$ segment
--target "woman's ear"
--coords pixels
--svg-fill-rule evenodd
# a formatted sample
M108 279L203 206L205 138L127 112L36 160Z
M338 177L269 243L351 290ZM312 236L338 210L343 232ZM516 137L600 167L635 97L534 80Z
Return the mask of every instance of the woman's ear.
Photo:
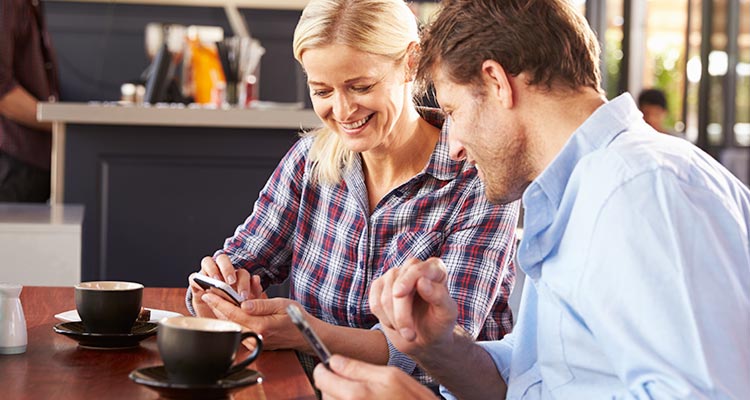
M419 61L420 45L416 42L411 42L407 48L406 57L406 74L405 76L406 82L412 82L415 78Z

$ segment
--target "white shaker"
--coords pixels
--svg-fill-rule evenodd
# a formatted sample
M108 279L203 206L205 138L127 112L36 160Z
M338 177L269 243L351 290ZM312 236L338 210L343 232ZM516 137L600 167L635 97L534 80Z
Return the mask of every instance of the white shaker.
M19 297L23 286L16 284L0 283L0 354L16 354L25 353L27 346L27 336L26 323L22 306Z

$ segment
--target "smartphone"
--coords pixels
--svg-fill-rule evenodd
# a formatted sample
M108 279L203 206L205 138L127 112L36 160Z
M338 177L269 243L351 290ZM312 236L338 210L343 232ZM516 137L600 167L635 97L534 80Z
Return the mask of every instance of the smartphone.
M227 283L207 276L199 273L191 273L190 278L204 290L215 289L210 291L239 306L243 301L240 295Z
M291 303L287 308L287 312L293 322L300 331L305 339L313 349L316 355L327 368L329 368L329 361L331 354L305 319L299 307Z

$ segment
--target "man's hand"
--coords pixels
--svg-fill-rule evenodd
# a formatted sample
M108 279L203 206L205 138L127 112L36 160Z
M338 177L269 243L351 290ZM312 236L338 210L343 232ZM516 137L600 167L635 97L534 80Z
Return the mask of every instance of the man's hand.
M397 368L384 366L377 366L338 355L334 355L330 360L331 371L327 369L323 364L319 364L314 371L314 380L316 385L321 391L325 399L435 399L434 394L428 389Z
M401 351L418 359L423 352L431 353L430 349L443 348L452 344L457 315L457 305L450 296L447 285L447 269L439 258L432 258L423 262L418 260L409 260L399 268L390 270L373 283L369 298L371 309L379 319L385 333L393 344Z

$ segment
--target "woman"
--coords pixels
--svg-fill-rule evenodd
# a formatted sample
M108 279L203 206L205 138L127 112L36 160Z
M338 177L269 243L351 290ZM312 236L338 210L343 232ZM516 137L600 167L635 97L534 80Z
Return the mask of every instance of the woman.
M311 351L286 314L286 305L296 301L309 315L305 317L331 351L375 363L395 365L429 385L431 379L415 367L415 363L388 344L368 306L369 283L390 269L398 267L412 258L440 257L449 269L451 293L459 304L459 323L470 335L484 339L499 338L511 329L512 318L506 301L515 275L511 263L518 206L491 206L483 196L484 187L470 162L450 160L447 133L438 110L417 110L413 100L413 78L418 59L418 31L415 17L402 0L312 0L305 9L294 34L294 54L306 72L313 108L325 126L304 136L286 155L261 193L252 214L216 254L201 261L201 273L227 281L247 299L239 308L191 284L188 303L198 315L233 319L264 336L264 347L297 349L307 369L312 365ZM290 278L290 299L260 299L264 287L283 281Z

